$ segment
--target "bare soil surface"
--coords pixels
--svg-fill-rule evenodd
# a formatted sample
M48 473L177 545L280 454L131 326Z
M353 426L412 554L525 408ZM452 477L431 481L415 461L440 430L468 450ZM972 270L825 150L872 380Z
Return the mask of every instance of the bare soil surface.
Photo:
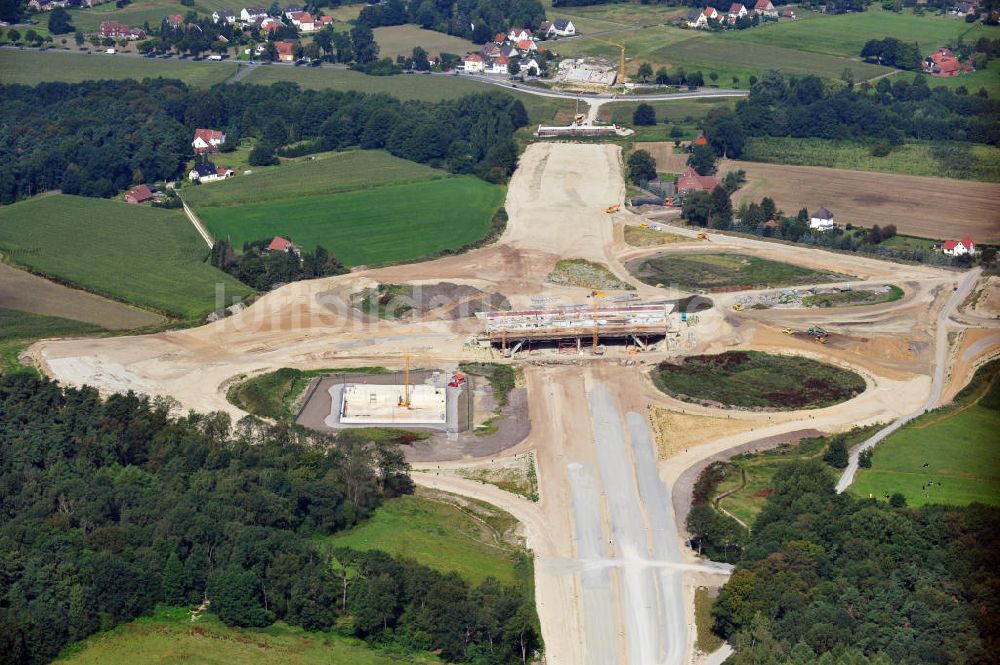
M898 233L936 239L959 239L968 233L978 242L1000 242L1000 184L927 177L877 173L820 167L781 165L725 160L719 166L719 172L742 169L747 173L747 184L734 195L734 205L743 200L758 201L765 196L773 198L779 207L790 214L805 206L811 211L825 206L834 213L837 223L864 226L896 224Z

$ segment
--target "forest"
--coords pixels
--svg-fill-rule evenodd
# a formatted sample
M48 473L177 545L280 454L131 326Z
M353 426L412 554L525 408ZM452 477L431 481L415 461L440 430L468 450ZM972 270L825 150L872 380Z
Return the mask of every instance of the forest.
M488 578L475 588L455 577L376 551L365 553L324 548L322 537L363 522L384 499L413 491L408 465L396 444L374 443L352 431L332 437L246 417L234 425L223 412L172 417L170 401L117 393L103 400L93 388L67 389L27 371L0 376L0 486L4 499L0 522L0 663L32 664L51 661L66 644L151 612L157 604L188 606L209 597L212 611L229 626L260 627L279 620L311 630L334 630L364 639L375 646L437 651L446 661L494 665L525 662L540 645L530 584L507 588Z
M518 27L537 28L545 19L545 12L540 0L463 0L459 2L448 0L389 0L385 2L366 6L360 14L357 23L371 28L414 23L424 28L462 37L481 44L491 41L496 33L506 33L512 28Z
M299 154L356 147L386 150L397 156L460 173L471 173L494 182L504 181L515 169L517 151L512 139L514 132L529 121L523 102L501 93L484 93L436 103L399 100L391 97L354 92L303 90L291 82L269 86L219 85L208 91L194 90L176 80L142 80L41 84L35 87L0 85L0 116L8 120L0 128L0 205L48 190L61 189L64 193L106 198L116 195L134 184L175 179L191 155L191 139L197 127L223 130L230 150L246 137L271 150L294 144Z
M733 658L736 665L771 663L910 663L991 664L1000 650L1000 580L994 560L1000 548L1000 509L976 504L965 507L926 506L921 509L835 493L833 476L819 460L791 463L774 475L773 490L746 543L735 572L720 593L713 610L715 629L738 649Z

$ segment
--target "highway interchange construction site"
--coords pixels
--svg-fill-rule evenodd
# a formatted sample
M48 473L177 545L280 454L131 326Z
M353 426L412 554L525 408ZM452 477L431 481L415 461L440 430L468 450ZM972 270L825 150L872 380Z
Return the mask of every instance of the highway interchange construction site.
M416 483L494 503L519 519L535 559L536 594L548 665L671 664L700 662L694 647L694 586L723 584L729 567L700 560L684 546L683 510L691 471L712 457L806 431L835 432L866 424L888 423L948 400L968 379L978 362L1000 349L996 314L963 306L980 274L885 262L861 256L713 234L708 242L687 229L668 227L684 241L649 248L625 245L623 227L646 221L630 212L604 213L606 207L625 198L621 151L616 145L539 143L528 147L510 184L506 206L510 219L503 237L489 247L424 263L358 271L341 276L291 284L265 295L243 312L203 327L144 336L39 342L28 351L39 367L64 383L171 396L184 408L244 415L225 399L226 388L234 378L284 367L313 369L380 365L401 372L407 361L450 378L462 362L509 362L518 365L520 398L504 414L518 433L488 451L437 435L434 463L413 462ZM648 369L662 360L735 349L750 349L807 356L849 368L864 376L866 391L847 402L809 411L759 412L695 405L668 397L653 386ZM852 287L898 285L905 293L898 301L856 307L733 309L754 291L712 294L713 306L691 317L670 304L692 294L675 288L646 285L628 273L625 264L643 257L708 251L731 252L783 261L822 272L849 275ZM445 281L505 297L512 310L454 318L441 306L393 321L365 314L352 306L351 295L380 284L434 285ZM397 422L408 416L440 425L442 395L411 380L415 388L355 386L322 405L322 416ZM531 450L537 463L540 501L532 502L489 485L446 473L449 468L496 464ZM632 289L598 295L588 288L545 282L557 261L570 258L602 264ZM800 333L816 325L825 331L826 344Z

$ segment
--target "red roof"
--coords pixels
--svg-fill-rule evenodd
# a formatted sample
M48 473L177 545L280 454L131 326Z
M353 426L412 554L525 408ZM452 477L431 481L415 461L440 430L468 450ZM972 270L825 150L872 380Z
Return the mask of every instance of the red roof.
M181 25L183 22L183 17L179 15L171 15L167 17L168 22L172 25L177 26Z
M524 39L526 40L521 40L517 42L517 48L523 50L530 50L535 44L530 40Z
M129 190L126 194L126 198L131 198L140 203L153 198L153 194L146 184L141 184Z
M950 240L944 242L943 246L942 246L944 250L952 250L958 245L958 241Z
M480 55L472 53L474 54L469 54L465 56L464 60L467 62L471 61L472 62L481 62L484 60Z
M279 236L274 238L273 238L267 248L270 251L285 251L295 246L287 239Z
M733 3L730 8L729 11L730 14L737 14L743 9L745 9L743 3Z
M708 141L704 135L700 135L694 140L693 144L696 145L707 145Z
M308 12L302 11L300 12L294 12L291 14L291 18L300 22L301 23L313 23L315 20Z
M720 183L714 176L700 176L693 168L690 167L681 175L677 182L677 191L701 190L711 191Z
M506 35L505 35L501 33L497 33L494 37L494 42L498 43L502 43L507 40L506 39Z
M211 144L213 141L218 142L224 141L224 133L218 130L197 128L194 137L195 140L200 138L207 144Z
M290 42L286 41L280 41L275 44L277 55L284 55L289 56L293 55L294 44Z
M501 55L497 57L496 62L500 64L509 64L509 59L508 57L501 54Z
M771 0L757 0L755 5L755 9L763 11L767 9L769 4L771 4Z
M706 16L706 17L710 17L714 14L718 12L713 8L715 7L707 6L703 12Z

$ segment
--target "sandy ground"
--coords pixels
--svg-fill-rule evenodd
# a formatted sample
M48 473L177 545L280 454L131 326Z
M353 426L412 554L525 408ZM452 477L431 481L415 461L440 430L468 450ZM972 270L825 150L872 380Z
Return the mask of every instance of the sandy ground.
M969 233L979 242L1000 242L1000 184L805 166L780 165L724 160L719 167L720 173L741 168L747 172L747 184L734 195L734 203L745 199L758 201L765 196L771 196L780 208L791 214L804 207L812 211L824 206L833 212L838 223L865 226L895 224L900 233L938 239L958 239Z
M695 231L675 230L692 241L653 249L625 246L621 226L641 220L630 213L604 214L605 207L624 198L619 148L610 145L554 143L529 145L510 184L506 206L511 218L504 236L491 247L422 264L363 271L328 279L295 283L269 293L243 313L204 327L147 336L37 343L29 353L47 373L73 386L89 382L105 391L132 389L175 397L184 408L242 413L225 400L224 386L233 376L286 366L304 369L379 365L398 370L408 352L415 366L451 369L461 360L490 360L492 353L469 342L478 329L476 319L446 317L446 306L407 321L386 321L364 316L350 306L349 295L383 282L423 285L447 281L505 295L515 308L590 303L588 289L547 284L544 279L558 259L577 257L599 262L636 285L639 297L653 299L687 295L675 288L654 288L631 279L623 267L628 260L651 253L718 250L744 252L851 276L855 285L896 283L907 292L901 301L872 306L805 310L731 311L737 294L713 294L715 307L688 320L673 348L640 354L640 366L620 367L621 351L613 349L602 360L539 351L515 360L525 366L526 437L487 451L457 446L413 475L419 484L486 500L512 513L522 522L536 557L536 592L548 664L679 663L693 660L693 577L724 581L725 571L700 563L682 545L686 535L672 499L685 472L707 459L762 440L844 430L856 424L888 422L921 408L940 388L931 376L955 357L935 332L945 325L963 345L951 373L955 379L994 347L976 330L987 327L977 314L949 314L944 308L961 281L975 280L975 275L713 234L708 243L695 241ZM720 410L677 402L655 390L647 369L668 356L748 348L801 354L850 367L865 376L867 392L851 401L823 409L779 414ZM535 451L541 500L537 505L492 486L436 470ZM799 331L814 323L834 331L827 345L780 332L785 325ZM674 412L653 431L649 421L650 406Z

